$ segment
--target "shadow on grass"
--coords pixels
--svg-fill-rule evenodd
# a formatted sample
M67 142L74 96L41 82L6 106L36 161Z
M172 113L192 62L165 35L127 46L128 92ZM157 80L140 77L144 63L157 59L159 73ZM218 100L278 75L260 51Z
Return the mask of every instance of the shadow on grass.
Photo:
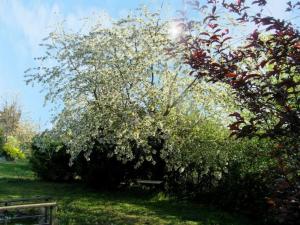
M212 209L196 204L171 200L157 200L150 194L135 193L122 191L111 192L107 191L96 192L80 184L66 184L46 182L28 179L2 178L0 181L0 200L19 198L28 198L38 196L49 196L54 198L58 203L58 208L57 215L60 225L68 224L81 225L88 225L103 224L107 225L160 224L185 224L190 225L194 224L207 225L248 225L253 224L243 217L236 215L232 215L218 210Z

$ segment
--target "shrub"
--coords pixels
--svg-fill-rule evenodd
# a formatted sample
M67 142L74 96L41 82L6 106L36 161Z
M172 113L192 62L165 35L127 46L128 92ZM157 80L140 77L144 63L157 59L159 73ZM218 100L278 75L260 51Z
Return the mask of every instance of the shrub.
M128 162L124 162L117 158L113 153L115 149L114 145L106 143L97 143L90 146L93 146L89 157L86 157L82 151L73 161L73 165L69 166L71 157L66 146L59 139L55 140L50 132L46 132L37 136L33 140L31 148L32 148L30 160L33 170L39 177L45 180L58 181L69 181L76 177L91 186L99 188L117 188L121 182L129 183L138 179L163 179L164 176L165 166L164 162L160 156L159 151L162 146L160 141L153 138L149 138L149 143L157 151L150 156L158 162L154 164L145 160L138 168L135 166L140 157L146 157L144 151L138 149L136 144L132 140L132 150L135 156L134 160Z
M278 160L274 152L274 144L278 141L274 140L253 140L248 140L243 146L241 155L242 157L228 175L218 190L220 195L214 195L227 207L231 207L248 212L261 218L263 217L267 223L282 224L293 225L300 217L299 211L300 205L300 192L299 179L294 176L295 172L292 172L289 180L282 173L284 167L285 172L292 171L297 163L295 160L297 156L293 156L283 162L281 167ZM290 162L286 165L284 162Z
M178 130L181 134L176 135L184 140L180 148L169 152L168 156L165 159L168 167L167 182L167 189L172 192L179 193L185 195L194 196L198 193L203 192L208 192L217 185L222 178L228 171L228 166L230 162L235 156L236 153L232 147L234 141L229 138L229 134L226 128L220 126L213 122L203 120L201 124L186 132Z
M271 140L250 139L242 139L238 140L230 138L227 130L212 122L205 121L199 126L185 134L175 134L186 140L186 148L174 149L163 149L168 138L149 137L148 141L152 148L151 161L144 160L137 168L137 161L142 157L146 157L145 152L139 149L133 140L131 144L132 152L134 159L125 163L114 155L115 145L102 142L94 141L88 157L82 151L74 161L73 166L69 167L70 156L65 145L61 141L53 139L50 134L45 133L34 138L32 146L32 156L30 160L34 170L42 179L58 181L64 181L71 180L76 176L81 178L82 182L97 188L118 188L121 182L128 184L137 179L144 179L163 180L165 191L180 196L213 203L219 206L234 209L255 215L267 217L268 205L273 202L285 210L293 209L298 201L296 196L298 192L294 190L294 195L289 196L293 203L282 201L279 195L273 196L272 184L277 175L276 162L270 155L273 144ZM193 145L187 141L193 140Z
M4 144L2 148L2 152L1 154L9 161L13 161L19 159L24 159L25 157L25 155L19 148L18 140L11 136L9 136L6 143Z
M5 139L3 133L3 131L0 127L0 154L2 152L4 143L5 143Z
M176 159L173 165L177 165L177 171L176 168L167 174L166 188L170 192L181 197L186 197L203 202L212 203L221 207L233 209L261 217L261 215L267 216L268 205L266 200L269 195L272 182L277 174L275 161L270 156L271 148L273 144L271 140L253 139L245 139L237 140L229 137L226 130L212 124L208 124L202 127L203 130L198 130L199 140L197 147L193 151L183 150L180 154L176 153Z
M104 153L96 150L93 150L88 161L81 153L77 158L75 162L75 170L77 175L81 178L83 182L93 187L98 188L117 188L120 183L125 180L126 171L128 171L128 165L121 162L114 157L110 158Z
M136 165L141 157L145 157L145 152L138 148L134 141L131 142L134 158L132 161L124 162L119 159L114 155L115 147L114 145L106 143L101 143L97 142L94 144L88 159L85 157L83 152L81 152L74 162L74 165L76 173L83 181L94 187L101 188L117 188L121 182L128 184L137 180L138 179L150 179L163 180L165 173L165 164L159 153L162 146L159 139L149 138L149 143L156 151L150 156L156 163L154 164L151 162L144 160L137 168Z
M45 180L54 181L69 181L73 179L74 173L73 167L69 166L70 159L70 155L67 153L67 149L65 145L59 140L55 140L47 131L42 134L34 137L31 148L32 150L30 158L30 162L33 170L37 175L39 177Z

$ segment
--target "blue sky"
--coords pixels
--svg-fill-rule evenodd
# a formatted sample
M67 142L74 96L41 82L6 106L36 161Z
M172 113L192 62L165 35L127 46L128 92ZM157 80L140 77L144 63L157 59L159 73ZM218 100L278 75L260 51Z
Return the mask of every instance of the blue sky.
M32 59L42 54L42 48L38 47L42 38L46 37L56 23L66 20L68 27L72 28L76 28L80 19L97 13L106 15L107 14L114 18L122 17L130 10L138 7L143 4L147 5L152 8L160 7L162 0L63 0L65 1L57 0L0 0L0 97L2 101L11 96L17 95L20 102L24 110L24 114L25 118L30 118L39 124L43 128L49 126L51 115L50 106L44 107L43 95L40 91L39 87L26 86L24 79L24 71L29 68L35 66L35 61ZM180 8L182 0L171 1L164 1L173 3L168 5L168 9L173 12Z
M55 24L64 20L69 28L77 28L80 20L85 17L93 15L95 13L115 18L121 17L129 11L138 7L142 4L146 5L151 8L159 8L163 0L62 0L0 0L0 97L2 101L11 96L17 95L20 102L23 107L25 118L30 118L41 125L42 128L49 127L51 115L50 106L44 107L43 95L40 91L39 87L26 86L24 79L24 71L29 68L35 66L35 62L33 58L39 56L43 53L39 45L41 41L53 28ZM184 8L183 0L164 0L166 7L170 15L175 15L176 10L180 10ZM284 0L272 0L269 6L270 14L284 16L282 12Z

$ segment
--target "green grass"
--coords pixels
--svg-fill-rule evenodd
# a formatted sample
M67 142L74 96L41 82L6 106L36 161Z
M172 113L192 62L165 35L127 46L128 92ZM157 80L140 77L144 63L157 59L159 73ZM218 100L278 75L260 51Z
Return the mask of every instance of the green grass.
M128 192L124 191L110 192L99 192L89 189L82 185L78 184L66 184L45 182L35 179L34 175L31 171L29 166L26 162L14 163L0 163L0 200L34 197L35 196L52 196L58 203L57 217L60 225L68 224L69 225L133 225L149 224L157 225L161 224L170 225L176 224L189 225L247 225L254 224L241 216L229 214L224 212L196 204L171 200L159 195Z
M20 161L16 163L14 162L1 162L0 160L0 178L1 180L5 178L8 179L19 179L24 180L22 179L29 180L27 179L33 180L34 178L34 174L31 170L29 164L25 161Z

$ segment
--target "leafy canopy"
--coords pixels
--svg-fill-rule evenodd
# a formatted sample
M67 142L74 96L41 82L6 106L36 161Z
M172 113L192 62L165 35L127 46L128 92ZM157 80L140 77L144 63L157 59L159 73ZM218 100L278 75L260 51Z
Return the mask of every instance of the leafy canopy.
M237 111L231 115L237 120L230 127L233 133L240 137L249 137L255 136L298 140L300 133L300 82L299 67L300 45L300 36L298 27L289 20L282 20L275 17L266 15L267 5L267 0L241 0L237 1L223 0L208 0L206 5L201 6L198 0L191 2L197 10L204 12L205 17L199 19L198 23L207 28L206 32L197 33L197 39L186 36L182 40L190 51L186 56L186 61L193 69L196 77L207 79L214 82L222 82L231 86L241 108L249 110L250 114L247 119ZM234 29L237 26L248 26L248 34L238 38ZM287 1L287 11L298 10L300 2L294 1ZM192 21L183 24L186 30L190 29L189 24L196 21ZM225 11L229 17L221 15Z
M104 144L112 146L115 150L110 154L125 162L134 159L132 145L144 152L137 165L145 160L154 162L152 156L153 150L149 144L149 137L154 137L165 140L164 149L170 151L180 150L187 147L180 135L200 125L205 118L222 120L225 125L228 121L227 114L234 105L229 94L229 90L225 85L211 84L204 82L198 82L197 78L186 76L191 71L181 63L183 53L171 58L167 50L177 44L174 39L170 38L169 31L170 23L162 19L160 14L141 9L124 19L113 22L108 26L102 26L100 23L90 29L89 33L68 33L63 31L51 33L44 45L47 50L43 57L38 58L41 66L27 72L27 82L41 84L46 92L46 100L57 103L62 102L61 110L55 118L54 132L62 137L71 150L73 158L81 151L85 151L87 159L94 144ZM196 147L191 144L190 148ZM167 156L166 152L161 154Z

